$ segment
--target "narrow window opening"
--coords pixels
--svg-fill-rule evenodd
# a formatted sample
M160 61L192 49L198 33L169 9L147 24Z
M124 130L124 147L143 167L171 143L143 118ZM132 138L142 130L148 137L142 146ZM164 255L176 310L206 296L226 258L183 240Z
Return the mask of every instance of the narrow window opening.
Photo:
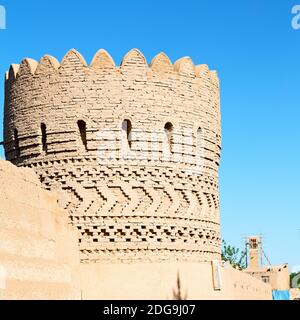
M166 123L164 128L166 135L169 147L170 152L172 152L173 135L173 127L172 123L168 122L169 123Z
M202 128L198 128L197 133L197 145L199 150L200 150L199 148L203 146L203 135Z
M86 151L87 149L88 151L87 145L87 141L86 126L86 122L82 120L80 120L77 122L80 135L81 139L81 141Z
M16 128L14 131L14 140L15 154L16 158L20 157L20 149L19 142L18 131Z
M203 164L201 163L203 159L204 155L204 138L203 131L201 127L199 127L197 131L197 142L196 146L197 150L197 157L198 165L199 165Z
M42 141L42 150L47 153L48 150L47 145L47 131L46 126L43 122L41 125Z
M132 139L131 135L132 131L132 125L130 120L124 120L122 124L122 128L123 132L127 133L126 134L126 138L128 143L129 148L131 149L132 147Z

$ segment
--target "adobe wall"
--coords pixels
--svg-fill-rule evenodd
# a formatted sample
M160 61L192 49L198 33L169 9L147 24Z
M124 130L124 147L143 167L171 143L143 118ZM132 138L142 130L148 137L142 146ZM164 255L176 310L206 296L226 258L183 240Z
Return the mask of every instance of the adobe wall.
M221 142L219 84L218 76L205 65L195 66L189 57L180 59L173 65L165 54L161 53L148 66L145 57L135 48L125 56L120 66L116 66L109 54L102 49L98 52L89 66L75 49L68 52L61 63L51 56L44 56L39 63L31 59L24 59L20 65L12 65L6 77L4 145L7 159L17 165L33 168L46 188L60 193L60 203L68 212L70 223L76 227L82 262L158 261L207 261L220 258L220 219L218 189L218 169L220 160ZM130 148L122 124L124 120L129 120L132 126ZM78 120L85 124L84 133L78 128ZM164 129L168 123L172 125L169 133Z
M0 299L75 299L80 298L80 293L78 279L76 272L79 260L76 242L77 237L75 232L68 226L64 212L57 206L57 197L49 192L42 189L38 178L31 169L20 169L5 161L0 161Z
M296 288L292 288L291 290L290 288L291 300L300 300L300 289Z
M265 282L270 284L272 288L272 290L290 290L290 277L288 265L286 264L287 265L273 266L267 266L260 269L248 269L244 271L247 272L247 273Z
M221 267L221 290L215 290L212 267L211 263L206 262L198 263L169 263L137 263L109 264L105 263L97 264L81 264L80 268L82 295L84 299L105 299L109 300L118 299L124 300L128 299L157 300L163 299L174 300L174 290L177 291L177 278L179 274L183 296L189 300L194 299L209 300L213 299L222 300L272 300L272 293L270 285L266 284L259 280L249 275L230 267L228 268Z
M32 170L16 167L8 162L0 161L0 292L0 299L170 299L174 299L173 290L177 290L177 278L179 274L183 294L188 299L271 299L271 290L270 286L251 276L231 268L221 268L221 290L215 290L213 278L213 271L211 263L148 262L132 263L99 263L79 264L79 260L76 233L67 225L65 212L57 206L57 198L55 194L42 189L37 177Z

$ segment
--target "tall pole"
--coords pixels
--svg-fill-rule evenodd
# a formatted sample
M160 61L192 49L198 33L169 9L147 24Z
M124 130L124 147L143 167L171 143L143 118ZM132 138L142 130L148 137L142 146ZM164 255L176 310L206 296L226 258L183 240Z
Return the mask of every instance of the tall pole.
M263 266L263 248L262 241L262 237L260 234L259 238L260 252L260 268L264 267Z

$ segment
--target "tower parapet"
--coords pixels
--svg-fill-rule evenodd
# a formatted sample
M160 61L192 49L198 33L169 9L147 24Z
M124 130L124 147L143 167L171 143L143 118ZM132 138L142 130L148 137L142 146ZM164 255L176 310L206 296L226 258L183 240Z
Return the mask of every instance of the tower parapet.
M39 63L31 59L24 59L20 65L12 65L6 75L4 142L6 158L18 166L31 167L37 172L45 188L59 193L61 205L68 210L70 222L77 229L82 262L133 260L159 261L174 259L182 261L200 261L220 258L220 225L218 191L218 168L220 160L221 140L219 82L216 72L210 71L206 65L195 66L189 57L181 58L173 65L164 53L157 55L149 65L140 51L133 49L124 58L120 66L116 66L110 55L104 49L97 52L89 66L75 49L69 51L60 64L53 56L44 56Z

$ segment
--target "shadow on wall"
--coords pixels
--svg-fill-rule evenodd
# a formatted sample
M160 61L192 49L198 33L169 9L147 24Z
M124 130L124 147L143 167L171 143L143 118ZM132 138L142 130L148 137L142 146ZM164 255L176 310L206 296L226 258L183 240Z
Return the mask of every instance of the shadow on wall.
M177 281L176 285L177 285L176 289L173 289L173 300L187 300L187 292L184 293L182 289L182 285L179 272L177 274Z

